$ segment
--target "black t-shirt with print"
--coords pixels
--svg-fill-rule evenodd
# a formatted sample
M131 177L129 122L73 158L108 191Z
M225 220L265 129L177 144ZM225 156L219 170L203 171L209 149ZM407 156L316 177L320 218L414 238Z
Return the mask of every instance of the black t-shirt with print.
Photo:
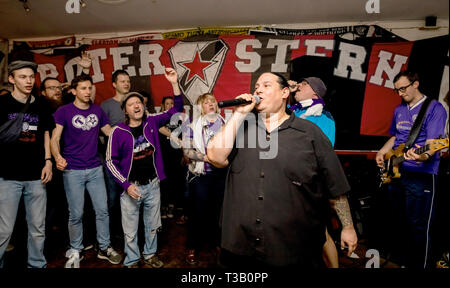
M9 180L25 181L40 180L42 169L45 165L44 132L49 131L54 127L54 121L48 106L40 97L35 97L35 101L30 104L24 116L22 132L18 139L14 142L9 144L0 143L0 157L1 161L0 170L0 177ZM0 96L0 125L11 119L15 118L26 104L18 101L10 94Z
M130 182L137 181L143 183L150 179L150 180L155 178L156 174L154 166L154 154L154 149L152 145L146 139L143 134L143 128L142 124L137 127L130 127L134 138L134 142L133 159L132 166L129 178Z

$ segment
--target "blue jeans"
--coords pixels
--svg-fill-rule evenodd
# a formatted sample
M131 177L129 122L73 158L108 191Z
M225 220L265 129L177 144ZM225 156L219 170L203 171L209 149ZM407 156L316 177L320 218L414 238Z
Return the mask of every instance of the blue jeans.
M110 246L109 219L106 191L102 165L95 168L82 170L65 170L63 176L64 184L69 210L68 228L71 248L79 251L83 249L83 225L84 199L85 189L88 190L96 216L96 221L97 239L100 249L103 250Z
M28 251L28 268L45 268L47 263L43 253L45 237L45 225L46 205L47 199L45 187L41 180L27 181L6 180L0 177L0 268L3 267L4 258L3 260L4 253L9 243L16 219L20 200L22 195L24 196L24 204L26 212L26 217L28 229L28 239L27 243Z
M156 253L157 249L157 229L161 226L160 203L160 189L158 180L155 180L146 185L137 186L141 191L141 196L140 201L129 196L126 192L121 195L121 204L122 224L124 232L125 242L124 251L126 255L124 262L125 267L131 265L139 261L140 255L137 236L138 235L139 213L140 207L143 203L143 218L145 233L145 244L143 252L143 257Z

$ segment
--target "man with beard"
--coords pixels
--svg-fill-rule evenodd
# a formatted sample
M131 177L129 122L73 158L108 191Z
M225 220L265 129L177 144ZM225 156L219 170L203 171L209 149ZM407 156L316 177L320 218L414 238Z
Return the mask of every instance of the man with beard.
M47 206L46 227L48 231L55 231L64 226L64 211L66 211L66 202L64 194L64 189L61 172L56 167L55 163L53 163L53 178L51 182L47 183ZM48 103L49 111L52 116L58 108L63 105L62 96L62 86L59 80L53 77L47 77L42 82L40 86L41 93L44 98L43 100Z

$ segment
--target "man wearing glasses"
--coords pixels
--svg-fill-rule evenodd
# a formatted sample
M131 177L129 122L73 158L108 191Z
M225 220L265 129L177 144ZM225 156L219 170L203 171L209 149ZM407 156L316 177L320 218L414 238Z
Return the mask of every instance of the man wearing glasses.
M397 241L397 245L393 244L398 250L399 261L411 268L426 268L431 263L430 254L430 229L432 218L434 202L434 197L437 188L436 183L440 159L439 154L429 150L421 154L415 154L415 148L421 147L444 134L446 119L446 112L443 106L437 100L432 100L427 108L422 126L412 148L404 153L405 161L399 165L401 177L392 180L387 187L388 191L389 206L395 214L391 214L394 227L393 232L400 234L391 236L392 241ZM417 74L410 71L401 71L394 79L394 89L403 100L402 104L396 107L390 130L391 137L378 152L376 156L377 165L383 168L385 154L403 144L407 142L411 129L424 102L427 97L419 91L420 82Z
M52 159L52 170L53 176L52 181L47 183L46 187L47 191L47 204L46 227L46 231L55 231L64 226L64 213L67 209L65 196L62 178L62 172L56 168L54 161ZM58 108L63 105L62 96L62 86L58 79L51 77L46 77L41 83L40 88L42 96L43 96L48 104L49 110L49 114L53 115ZM48 240L46 245L49 245ZM53 124L52 131L54 126ZM50 136L51 138L51 131Z
M40 89L42 94L46 99L49 103L52 108L52 114L63 104L62 99L62 88L61 84L58 79L51 77L47 77L42 81Z

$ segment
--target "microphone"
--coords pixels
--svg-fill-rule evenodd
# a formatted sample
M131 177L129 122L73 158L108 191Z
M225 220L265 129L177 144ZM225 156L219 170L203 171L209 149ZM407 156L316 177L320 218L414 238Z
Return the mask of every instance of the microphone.
M244 104L248 104L252 103L252 101L248 101L244 99L240 98L235 99L227 100L226 100L218 102L218 107L221 108L233 106L236 106ZM255 95L253 95L254 99L256 100L256 104L259 104L261 100L259 96Z

